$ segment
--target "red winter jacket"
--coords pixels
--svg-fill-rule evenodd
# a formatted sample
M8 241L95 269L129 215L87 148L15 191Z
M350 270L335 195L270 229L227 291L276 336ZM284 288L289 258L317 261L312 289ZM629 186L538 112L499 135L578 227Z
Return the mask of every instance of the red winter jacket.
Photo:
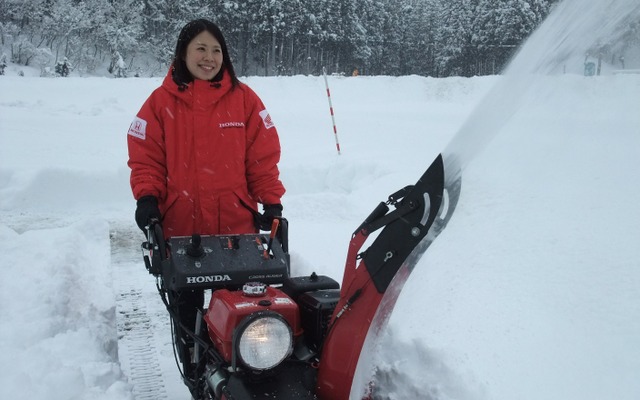
M257 202L264 204L279 204L285 190L279 179L278 162L280 158L280 146L277 132L261 100L249 87L243 84L233 87L227 73L218 84L196 79L180 92L169 71L161 86L153 92L144 104L131 125L128 133L129 165L131 172L130 182L135 200L148 194L158 197L166 237L199 234L248 233L256 231L251 210L257 211Z

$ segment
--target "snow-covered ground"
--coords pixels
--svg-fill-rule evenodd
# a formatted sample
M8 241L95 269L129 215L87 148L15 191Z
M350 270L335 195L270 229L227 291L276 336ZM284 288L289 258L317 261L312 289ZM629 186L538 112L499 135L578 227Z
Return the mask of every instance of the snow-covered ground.
M323 77L245 78L267 105L280 133L283 151L281 173L288 191L284 198L285 216L289 219L293 273L306 274L315 271L340 279L350 235L381 200L418 178L439 152L461 150L471 156L477 143L490 143L463 170L463 192L453 219L419 263L400 296L376 360L382 376L390 378L382 387L390 399L585 400L637 400L640 396L640 115L640 74L580 75L583 59L564 58L567 74L464 78L380 77L329 77L342 155L337 154ZM126 133L131 119L161 78L59 78L18 77L14 65L0 78L0 287L0 399L189 399L176 373L166 319L152 279L144 269L139 248L142 236L132 219L135 205L128 187Z
M489 147L464 171L462 197L454 218L420 263L406 285L391 320L380 366L403 371L401 390L425 393L436 399L637 399L640 394L640 164L640 75L583 76L567 75L541 78L543 100L534 96L513 115ZM30 78L0 77L0 297L0 363L8 367L0 377L0 398L127 399L133 387L121 372L116 350L116 297L123 297L123 281L142 292L154 318L163 318L152 278L145 273L138 247L142 237L133 223L134 202L129 192L125 135L131 119L158 79ZM340 279L350 234L379 201L402 186L413 183L447 143L476 104L501 77L432 79L416 77L330 78L342 155L337 155L322 77L246 78L262 96L279 128L283 147L282 178L288 189L283 202L290 223L294 273L302 274L314 270ZM157 346L159 363L170 373L173 366L167 330ZM175 382L164 381L166 395L184 393L175 375Z

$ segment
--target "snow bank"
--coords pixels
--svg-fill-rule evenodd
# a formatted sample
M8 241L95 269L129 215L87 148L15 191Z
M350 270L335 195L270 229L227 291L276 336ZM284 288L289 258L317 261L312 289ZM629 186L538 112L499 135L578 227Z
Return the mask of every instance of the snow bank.
M94 399L111 400L130 398L128 386L123 379L117 359L117 340L115 320L115 297L110 273L109 226L104 220L86 220L61 229L33 230L20 234L0 224L0 261L3 278L0 282L0 319L2 323L0 339L0 362L4 367L0 379L0 398Z

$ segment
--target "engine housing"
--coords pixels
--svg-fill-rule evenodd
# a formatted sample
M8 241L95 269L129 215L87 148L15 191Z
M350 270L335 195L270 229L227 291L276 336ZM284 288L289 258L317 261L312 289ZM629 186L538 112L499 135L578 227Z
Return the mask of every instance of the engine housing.
M259 296L246 294L241 290L235 290L221 289L213 291L208 308L204 317L210 337L215 347L227 362L231 362L233 355L233 338L234 332L243 319L254 313L265 311L271 311L282 315L291 328L295 340L303 334L300 319L300 314L298 306L290 297L280 290L271 286L267 286L265 293Z

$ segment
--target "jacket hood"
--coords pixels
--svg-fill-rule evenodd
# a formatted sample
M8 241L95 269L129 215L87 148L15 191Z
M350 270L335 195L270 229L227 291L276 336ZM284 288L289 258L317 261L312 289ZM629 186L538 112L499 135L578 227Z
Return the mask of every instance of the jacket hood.
M223 72L221 80L216 82L207 81L196 79L187 84L178 85L173 79L172 73L174 67L170 67L163 81L161 87L177 98L192 106L197 98L198 102L204 101L210 104L215 103L225 94L230 91L232 87L232 83L228 74Z

